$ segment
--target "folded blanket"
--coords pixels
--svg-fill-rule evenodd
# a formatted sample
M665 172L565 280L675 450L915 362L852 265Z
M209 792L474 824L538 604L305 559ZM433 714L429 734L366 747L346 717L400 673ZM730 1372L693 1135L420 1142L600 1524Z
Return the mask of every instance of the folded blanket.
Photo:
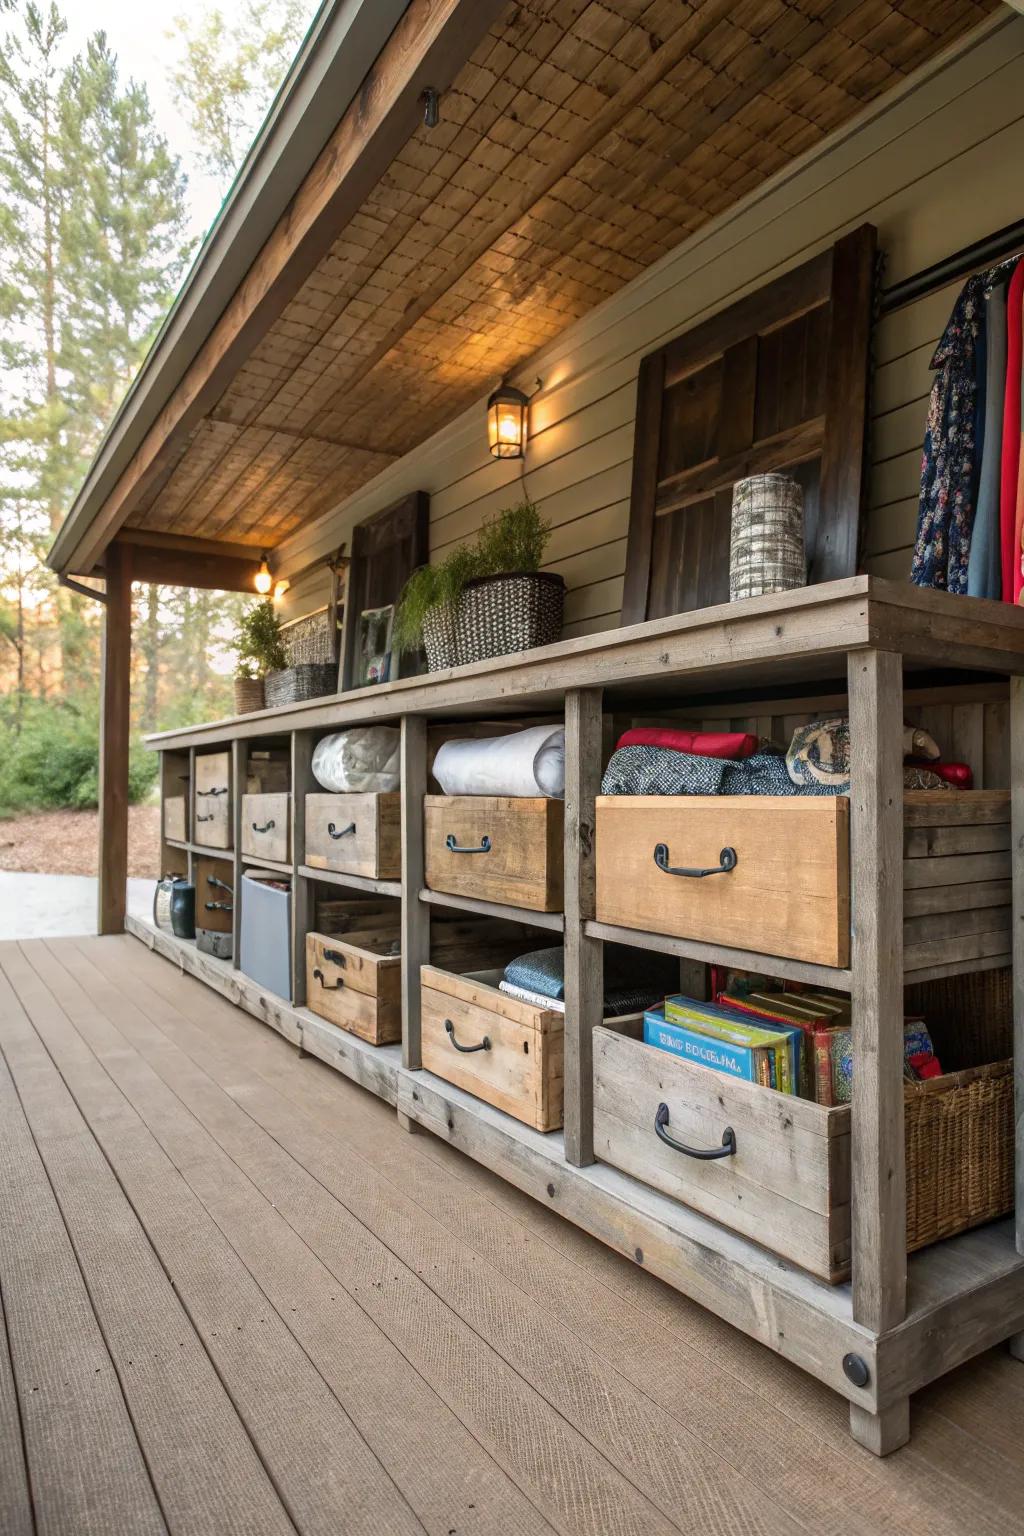
M754 734L735 732L715 732L654 728L634 728L623 733L616 746L620 749L630 746L653 746L687 752L697 756L714 757L733 760L748 758L756 752L759 740Z
M387 726L352 727L325 737L316 745L312 760L312 774L323 789L334 792L394 792L400 788L399 729Z
M933 761L913 757L906 760L905 767L922 768L935 775L946 783L958 789L971 789L973 785L973 771L967 763Z
M462 739L444 743L436 754L432 771L445 794L563 798L564 794L564 729L541 726L495 737Z
M639 951L629 946L606 944L605 949L605 966L603 1004L603 1017L615 1017L641 1011L662 1000L669 991L678 986L678 963L670 956ZM514 995L530 994L529 1000L564 1009L564 948L560 946L524 954L507 965L499 989Z
M607 795L792 795L801 793L833 796L842 791L837 787L814 784L799 787L790 779L784 758L769 754L756 754L741 761L704 757L658 747L632 746L615 750L602 779L601 793Z

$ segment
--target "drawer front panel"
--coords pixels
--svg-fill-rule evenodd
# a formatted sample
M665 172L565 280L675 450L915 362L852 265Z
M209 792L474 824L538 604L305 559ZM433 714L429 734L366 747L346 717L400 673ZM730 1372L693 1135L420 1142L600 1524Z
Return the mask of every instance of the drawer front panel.
M231 828L231 761L229 752L196 754L193 814L194 843L225 849L230 846Z
M597 919L606 923L839 967L849 964L850 926L848 800L844 797L615 797L598 797L596 819Z
M306 940L307 986L307 1005L313 1012L374 1045L398 1042L401 1038L401 1008L400 963L397 956L380 956L345 941L310 932Z
M426 857L426 883L429 889L540 911L561 911L563 900L563 805L560 800L493 797L427 796L424 801Z
M601 1026L594 1031L595 1154L603 1160L769 1248L824 1279L834 1282L848 1275L850 1255L849 1158L849 1108L828 1109L701 1068ZM733 1131L735 1152L713 1159L702 1159L678 1150L659 1137L656 1124L661 1104L669 1110L663 1132L693 1150L722 1150L725 1131Z
M400 794L355 794L317 793L306 796L306 833L305 862L310 866L376 879L399 879L401 874L400 822Z
M165 799L163 803L164 837L170 839L183 842L187 840L186 798L182 796L173 796Z
M234 875L232 863L224 860L198 856L195 861L196 917L197 926L213 932L222 933L232 933L234 898L233 881Z
M269 794L245 794L242 800L241 837L243 855L287 864L291 857L291 796L286 793Z
M562 1122L563 1092L563 1020L560 1014L506 998L493 987L424 966L421 1005L422 1055L424 1068L543 1132L558 1128Z

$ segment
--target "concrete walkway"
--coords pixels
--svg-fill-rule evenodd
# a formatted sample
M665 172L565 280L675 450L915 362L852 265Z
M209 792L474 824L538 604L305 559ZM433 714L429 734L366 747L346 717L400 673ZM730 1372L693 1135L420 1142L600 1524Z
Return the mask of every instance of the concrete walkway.
M63 936L82 936L96 934L97 878L88 876L0 872L0 940L22 940ZM145 916L151 912L155 881L145 879L129 879L128 884L128 908L134 915Z

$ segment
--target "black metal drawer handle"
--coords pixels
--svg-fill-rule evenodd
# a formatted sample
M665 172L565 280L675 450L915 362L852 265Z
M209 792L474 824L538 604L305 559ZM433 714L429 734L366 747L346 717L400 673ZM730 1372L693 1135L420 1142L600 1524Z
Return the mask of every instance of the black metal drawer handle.
M467 854L488 853L491 849L491 839L486 835L482 838L479 847L473 847L458 845L454 834L447 834L445 847L450 851Z
M331 838L336 840L355 832L357 823L353 822L339 831L333 821L327 824L327 830L328 834Z
M233 913L233 907L231 903L219 901L207 901L204 905L206 911L222 911L226 913Z
M666 1128L669 1124L669 1109L666 1103L659 1103L655 1119L655 1131L660 1140L673 1149L698 1160L713 1160L735 1155L737 1148L735 1132L731 1127L726 1127L722 1137L721 1148L703 1149L690 1147L670 1136Z
M197 815L196 818L197 823L211 822L216 818L214 812L207 815Z
M216 787L206 790L196 788L196 795L200 797L213 797L228 794L228 789L226 785L222 787Z
M332 983L328 983L325 979L323 971L318 967L313 970L313 976L320 984L323 990L337 990L342 989L345 985L344 978L340 977ZM328 958L327 952L325 952L324 959Z
M729 873L737 866L738 856L734 848L730 847L723 848L720 853L720 864L714 867L702 868L672 867L669 863L669 852L667 844L659 843L654 849L653 854L654 862L662 871L671 875L692 878L702 878L720 873Z
M491 1048L491 1039L485 1035L479 1043L474 1045L461 1045L455 1038L453 1021L446 1018L444 1022L444 1027L448 1035L451 1045L458 1051L462 1053L471 1053L483 1050L488 1052Z
M259 825L255 822L250 823L252 831L258 834L267 833L275 828L275 823L274 819L270 819L263 826Z

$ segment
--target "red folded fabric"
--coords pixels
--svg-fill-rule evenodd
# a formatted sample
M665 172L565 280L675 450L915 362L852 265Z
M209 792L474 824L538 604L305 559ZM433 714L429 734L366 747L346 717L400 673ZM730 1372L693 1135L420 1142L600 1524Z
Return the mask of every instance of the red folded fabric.
M676 729L648 728L637 728L626 731L618 741L617 748L632 746L649 746L666 748L696 755L736 760L749 757L757 751L758 739L754 734L734 732L700 732Z
M917 756L905 759L907 765L927 769L958 789L971 789L973 785L973 771L967 763L932 761Z
M933 1053L923 1052L908 1057L908 1063L919 1079L925 1080L943 1075L941 1065Z

